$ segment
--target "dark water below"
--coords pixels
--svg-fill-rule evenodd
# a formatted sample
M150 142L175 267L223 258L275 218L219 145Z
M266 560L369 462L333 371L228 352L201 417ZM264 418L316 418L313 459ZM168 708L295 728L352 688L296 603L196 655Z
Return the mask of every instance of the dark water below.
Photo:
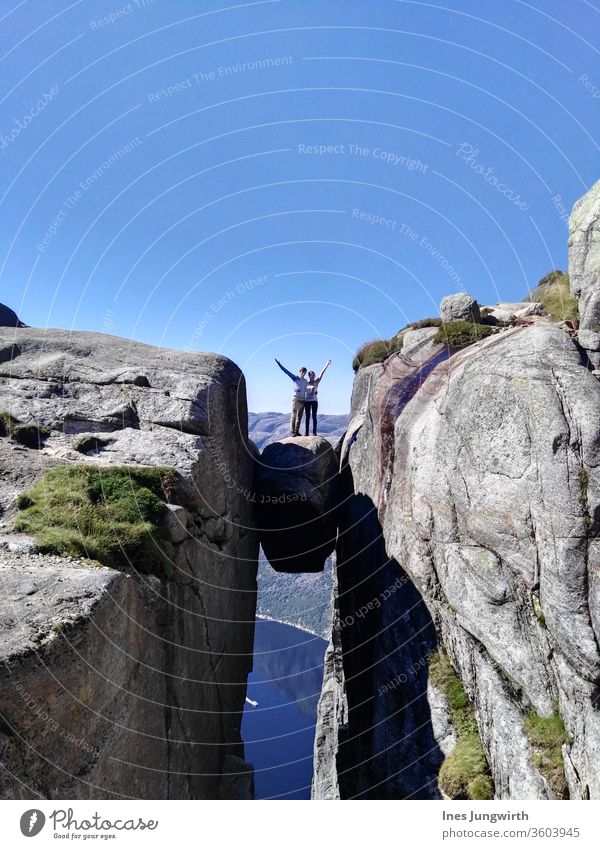
M242 724L242 735L245 745L245 759L254 765L255 799L309 799L313 765L313 751L317 704L322 684L323 660L326 644L325 640L290 626L265 620L257 620L254 649L254 669L248 680L248 698L258 703L256 706L246 703Z

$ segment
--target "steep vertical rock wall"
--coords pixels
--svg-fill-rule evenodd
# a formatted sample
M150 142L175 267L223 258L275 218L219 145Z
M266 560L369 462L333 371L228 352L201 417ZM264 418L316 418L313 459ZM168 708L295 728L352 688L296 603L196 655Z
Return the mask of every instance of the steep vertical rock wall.
M547 798L556 793L537 769L525 728L525 717L532 711L543 718L559 713L572 740L562 751L570 795L576 798L599 797L600 788L596 757L600 743L600 716L596 705L600 666L597 621L598 534L600 435L600 385L581 364L579 352L563 330L543 323L509 331L456 355L436 371L396 422L396 464L383 531L391 553L400 559L429 606L443 643L455 663L474 706L499 798Z
M427 660L437 641L430 613L406 572L389 551L381 527L392 479L395 450L393 432L395 419L435 366L447 356L443 346L432 343L437 330L429 328L408 333L402 355L359 371L354 386L349 427L341 447L341 483L336 578L334 586L334 627L325 665L324 688L319 713L315 750L314 798L439 798L437 775L443 756L434 735L427 695Z
M572 293L580 300L580 319L579 342L588 352L593 364L597 366L600 362L600 180L575 204L570 218L569 259L569 273Z
M0 438L2 531L0 535L0 649L3 662L0 678L1 751L0 795L6 798L114 798L213 798L251 795L252 771L243 761L240 725L252 655L256 594L257 540L252 498L253 457L248 444L245 384L239 368L222 356L161 350L97 334L20 329L0 331L0 412L51 430L40 449L30 449ZM165 522L164 552L170 564L164 576L146 575L143 563L132 562L126 573L28 551L29 541L11 533L16 495L52 465L83 463L101 467L136 465L169 467L177 471L176 484Z
M424 796L434 792L434 777L442 755L450 753L457 740L441 695L427 681L428 654L433 642L422 637L433 622L439 647L448 654L470 700L498 798L600 798L599 622L600 386L586 367L577 346L564 331L542 318L506 331L445 358L425 332L416 351L411 347L382 364L359 370L355 383L351 419L341 455L352 477L352 501L369 504L369 539L354 539L340 528L337 604L341 622L337 674L326 679L320 746L334 752L339 795ZM392 723L396 705L380 701L364 709L360 735L352 734L351 713L363 710L366 692L380 694L381 679L397 683L397 706L421 704L417 734L435 735L440 752L409 751L414 721L394 726L386 747L378 737L382 722ZM550 757L531 737L531 723L546 719L565 726L564 737ZM405 575L412 594L381 597L381 568L402 581ZM385 747L390 786L382 785L377 760ZM371 679L370 688L353 692L351 681ZM364 558L378 535L379 554ZM335 787L335 780L323 773L326 787ZM342 724L326 721L335 715L345 717ZM319 751L315 787L320 787ZM352 760L362 767L352 774ZM395 783L404 772L406 784Z

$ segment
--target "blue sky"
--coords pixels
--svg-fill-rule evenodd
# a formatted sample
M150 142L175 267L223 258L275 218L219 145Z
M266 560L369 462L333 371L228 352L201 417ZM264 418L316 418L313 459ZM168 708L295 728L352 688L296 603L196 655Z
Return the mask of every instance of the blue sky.
M251 410L288 409L290 383L272 362L275 356L293 370L302 365L319 370L330 356L334 361L321 390L321 412L348 411L354 350L366 339L391 336L408 321L436 313L442 296L466 289L483 304L519 298L552 267L567 267L567 215L575 201L597 180L600 103L599 12L588 0L449 0L427 3L392 0L273 0L269 2L166 0L1 1L0 6L0 204L0 297L30 325L98 330L173 348L220 351L235 360L245 371Z

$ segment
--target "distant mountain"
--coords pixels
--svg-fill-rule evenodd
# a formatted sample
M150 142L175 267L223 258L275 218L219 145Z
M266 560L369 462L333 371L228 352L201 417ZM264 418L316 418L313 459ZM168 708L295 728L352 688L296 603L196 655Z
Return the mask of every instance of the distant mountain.
M267 444L290 435L290 413L270 412L248 413L249 435L261 451ZM348 422L348 415L334 415L318 414L318 434L330 440L334 446L346 430ZM300 431L304 434L304 420Z
M311 574L295 574L279 573L272 569L261 548L259 558L257 611L258 615L297 626L328 639L331 625L331 580L332 558L328 558L323 573ZM260 450L270 443L289 435L289 413L265 412L261 413L249 413L249 435ZM348 415L318 415L318 433L335 445L345 432L348 422Z

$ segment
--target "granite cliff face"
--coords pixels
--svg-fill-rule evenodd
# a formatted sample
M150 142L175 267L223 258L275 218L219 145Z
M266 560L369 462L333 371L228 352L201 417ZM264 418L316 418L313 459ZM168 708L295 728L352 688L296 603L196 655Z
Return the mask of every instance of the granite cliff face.
M582 347L588 351L592 363L597 367L600 362L600 180L574 206L570 219L569 258L569 273L573 295L580 300L580 320L579 341Z
M0 744L4 769L0 776L0 796L7 798L226 798L251 796L252 770L244 761L239 725L252 661L258 544L252 500L253 455L248 442L244 378L238 368L224 357L162 350L98 334L26 329L0 329L0 411L39 431L33 448L8 437L0 439L2 532L0 536L0 655L3 661L0 679ZM11 531L18 494L38 480L49 466L84 464L97 468L162 466L175 470L175 483L163 524L163 555L169 566L162 575L146 575L143 562L132 561L129 569L115 570L82 561L36 553L34 541Z
M574 208L570 266L581 309L579 340L546 317L529 316L475 344L449 349L435 342L435 328L407 332L401 352L356 373L349 427L341 448L341 471L346 487L338 540L334 627L328 657L316 742L315 798L429 798L449 793L460 765L451 761L453 751L478 748L479 771L472 789L499 799L600 798L600 547L600 384L589 368L587 353L595 357L595 313L600 285L597 274L598 185ZM444 676L432 671L447 661L453 687L443 687Z

